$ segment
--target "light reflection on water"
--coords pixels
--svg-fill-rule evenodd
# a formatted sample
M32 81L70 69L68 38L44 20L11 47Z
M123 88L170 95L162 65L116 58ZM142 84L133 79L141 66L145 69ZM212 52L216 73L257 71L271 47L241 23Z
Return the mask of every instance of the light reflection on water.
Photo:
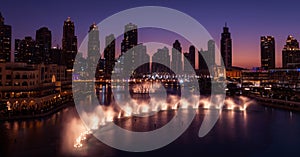
M210 133L205 138L198 138L197 134L204 117L209 111L202 108L196 110L197 114L189 130L171 145L151 153L150 156L157 156L162 152L166 152L173 153L177 155L185 153L191 156L202 153L202 156L220 155L224 154L234 156L242 155L243 156L250 154L256 155L266 151L270 152L274 151L280 147L282 151L289 152L288 146L295 145L300 145L299 141L294 139L300 139L299 131L300 133L299 114L281 110L266 108L253 104L245 111L224 110L221 115L216 125ZM83 131L84 127L79 118L74 107L69 107L49 117L42 119L0 123L0 135L1 153L5 156L64 156L111 156L134 155L126 152L118 151L105 145L92 137L85 144L86 146L80 150L73 150L74 139L77 133ZM115 123L124 128L136 131L144 131L156 129L165 125L173 117L176 110L169 110L160 112L149 117L137 117L131 118L129 117L117 120ZM78 129L80 127L72 127L82 125L82 130ZM127 136L124 140L128 140L131 138ZM298 149L293 149L293 151L298 151ZM273 147L274 143L277 147ZM115 139L116 141L121 139Z

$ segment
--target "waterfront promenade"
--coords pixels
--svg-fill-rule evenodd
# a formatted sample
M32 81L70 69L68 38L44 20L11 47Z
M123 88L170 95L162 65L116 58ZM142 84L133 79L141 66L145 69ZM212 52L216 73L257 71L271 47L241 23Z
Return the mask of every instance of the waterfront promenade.
M58 112L64 108L71 106L74 106L74 102L72 101L69 101L49 107L48 109L43 112L35 113L35 112L23 114L13 114L13 112L8 111L8 112L0 114L0 121L8 121L21 120L32 119L39 118L43 118L49 116Z
M254 95L248 95L249 99L250 98L255 100L260 103L259 104L270 107L282 109L294 111L300 111L300 102L285 100L275 99L264 97L262 97Z

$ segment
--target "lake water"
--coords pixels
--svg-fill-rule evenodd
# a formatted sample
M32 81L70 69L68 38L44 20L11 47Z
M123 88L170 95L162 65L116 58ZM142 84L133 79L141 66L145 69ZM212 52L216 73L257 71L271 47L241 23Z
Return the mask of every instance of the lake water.
M0 122L0 156L97 156L101 157L112 156L207 156L249 156L253 157L276 156L294 156L300 153L300 118L300 114L283 110L268 108L262 106L258 104L251 104L245 112L231 111L223 111L219 119L213 129L203 138L198 138L198 133L201 123L209 110L199 109L190 127L175 141L164 147L153 151L141 153L134 153L122 151L109 147L93 137L89 139L82 149L78 150L73 148L74 137L69 138L73 131L77 131L69 125L75 121L77 124L80 120L75 107L68 107L53 115L42 119L29 120L9 122ZM140 131L149 130L153 129L153 124L158 127L162 126L174 116L174 110L160 112L150 117L132 118L126 118L118 120L116 124L129 130ZM115 139L118 140L127 140L125 139Z

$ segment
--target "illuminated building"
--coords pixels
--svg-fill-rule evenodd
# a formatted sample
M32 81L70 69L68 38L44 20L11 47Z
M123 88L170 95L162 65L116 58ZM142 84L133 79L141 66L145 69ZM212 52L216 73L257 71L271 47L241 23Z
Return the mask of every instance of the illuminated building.
M77 38L75 35L75 29L74 22L72 22L69 16L65 22L64 20L63 32L62 45L62 49L63 53L66 63L66 65L68 69L72 69L73 67L74 62L77 52Z
M208 63L209 67L215 66L215 41L213 40L209 40L207 44L208 48L207 52L208 50Z
M36 31L36 50L35 55L39 56L40 57L36 58L38 63L42 63L49 64L53 62L51 59L50 50L51 52L52 42L52 35L50 30L46 27L43 27Z
M104 51L104 55L105 65L104 70L105 68L105 75L107 75L109 77L112 73L114 69L115 61L115 38L113 34L110 34L110 35L106 37L106 45Z
M284 47L282 51L282 67L285 68L299 68L300 66L300 53L299 44L298 42L293 36L289 35L286 41L286 45Z
M121 47L121 54L124 54L125 53L132 48L137 45L138 37L137 25L130 23L126 25L125 26L124 35L124 39L122 40Z
M5 25L4 22L4 18L0 11L0 63L10 62L11 60L11 43L12 29L10 25Z
M195 68L195 53L196 51L194 46L192 44L189 48L189 52L188 59L190 63L193 68L194 70Z
M183 53L184 58L183 62L184 60L184 67L183 71L184 69L184 74L190 74L191 72L189 68L190 65L191 67L191 63L189 59L190 59L190 55L189 52L184 52L186 53Z
M215 42L213 40L209 40L207 44L208 48L207 52L206 50L205 52L202 48L198 53L199 65L199 69L204 70L208 70L208 68L212 69L215 64Z
M228 28L226 23L225 22L225 27L223 27L223 33L221 35L221 54L222 62L223 62L226 69L231 68L232 66L232 44L231 33L229 32L229 28Z
M241 81L243 87L260 87L262 84L270 82L269 81L269 72L266 70L255 68L254 69L248 70L242 70L242 74Z
M226 70L226 76L227 78L240 79L242 75L242 69L236 68L232 68L228 70Z
M26 104L26 106L38 106L51 101L55 102L57 97L67 97L71 95L71 88L69 88L70 82L67 78L66 71L66 67L55 64L37 64L15 63L0 63L0 92L1 104L5 104L9 103L12 105L17 105Z
M15 40L15 62L20 62L30 64L40 64L41 62L41 57L38 53L37 55L38 50L37 52L36 40L35 42L32 37L28 36L23 39L22 40L18 39Z
M297 89L297 91L300 91L300 82L299 78L300 74L300 69L289 69L281 68L279 69L271 69L269 70L270 80L273 84L273 86L278 87L289 88L293 89Z
M58 47L52 47L50 51L50 53L51 63L61 65L65 65L65 61L63 57L62 49L57 46Z
M152 59L152 66L151 70L153 74L155 72L158 73L169 73L170 71L170 58L169 49L166 47L165 47L161 49L158 49L156 53L153 54ZM164 63L165 64L160 64L160 63Z
M261 42L260 40L261 46L261 68L266 70L270 69L275 68L275 40L273 36L261 36Z
M96 24L92 24L90 27L88 34L88 54L87 59L88 69L95 69L97 62L100 57L100 45L99 34L99 30Z
M116 71L114 72L119 73L124 73L131 74L135 71L134 66L130 66L133 65L134 65L135 59L135 55L136 51L133 51L133 48L138 45L137 44L138 38L137 25L130 23L126 25L125 26L124 33L124 37L121 43L121 54L117 62Z
M175 74L181 74L182 72L182 48L180 43L177 39L173 44L172 53L172 60L171 64L172 68L173 69Z
M136 67L135 71L136 73L135 75L139 76L141 75L150 73L150 57L147 53L147 51L146 46L141 43L135 47L134 46L133 51L135 51L134 55L135 60L134 65Z

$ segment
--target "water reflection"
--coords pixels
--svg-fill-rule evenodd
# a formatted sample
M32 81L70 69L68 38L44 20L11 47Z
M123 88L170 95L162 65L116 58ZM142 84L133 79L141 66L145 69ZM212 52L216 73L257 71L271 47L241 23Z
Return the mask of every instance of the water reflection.
M288 153L290 150L289 146L296 146L300 145L299 139L300 125L298 122L300 118L299 114L291 112L262 107L256 104L251 105L246 111L232 110L228 110L225 106L217 123L211 132L202 139L197 136L199 129L205 115L209 114L210 110L204 108L202 103L197 109L192 107L197 114L190 128L178 139L167 147L149 153L142 153L137 156L143 155L158 156L163 152L171 154L195 156L196 154L200 154L204 156L220 156L224 154L234 156L242 156L259 154L268 150L269 152L280 150ZM79 150L73 149L74 141L79 134L86 129L85 126L79 118L74 107L71 107L44 119L31 120L0 123L1 155L6 156L118 156L136 156L138 155L116 150L105 145L92 137L85 143L83 148ZM119 126L128 130L140 131L155 130L165 125L170 119L174 118L176 110L172 110L172 106L167 106L168 109L148 117L124 117L123 113L121 114L123 118L117 118L113 121ZM129 136L121 140L130 141L131 137ZM109 114L101 113L105 116L111 117L111 110ZM113 115L118 117L119 112ZM115 132L111 130L111 136ZM113 139L117 142L121 139ZM296 153L299 149L293 149ZM104 121L111 121L109 118ZM122 94L118 94L117 96L122 96ZM271 155L266 153L265 156ZM181 121L185 121L184 117Z
M160 113L160 112L168 114L164 117L160 117L159 121L165 122L163 125L167 124L176 114L178 108L193 112L198 112L195 110L204 109L208 109L207 113L210 114L211 110L219 110L216 112L220 112L224 109L230 113L228 116L230 120L234 120L234 112L246 112L247 107L253 103L250 99L241 96L234 98L226 98L224 104L216 102L220 102L216 100L222 99L222 95L215 95L211 97L205 97L200 99L194 94L189 95L189 99L181 98L180 96L180 92L176 92L177 87L175 91L167 90L166 96L161 96L161 92L152 98L151 93L130 93L130 96L123 92L120 92L113 94L109 85L102 85L103 88L97 90L96 92L99 103L94 105L92 100L88 98L80 104L79 108L90 106L87 110L81 110L80 113L81 117L84 121L87 128L81 132L77 133L78 137L73 138L76 148L84 146L81 142L82 136L86 131L96 132L100 129L109 125L113 122L115 123L116 119L120 119L129 118L131 121L122 122L120 127L134 131L151 131L152 125L149 116L153 116ZM130 97L130 101L123 101L118 104L114 101L114 97L124 98ZM139 121L142 116L144 123L136 124L137 116ZM234 127L235 122L231 121L229 125ZM157 127L156 123L153 124L154 128ZM177 126L180 128L173 128L176 129L180 129L181 124ZM180 120L183 124L186 120ZM169 113L173 113L171 117ZM232 135L236 135L235 131ZM212 121L208 123L214 123ZM172 110L172 112L168 111Z

